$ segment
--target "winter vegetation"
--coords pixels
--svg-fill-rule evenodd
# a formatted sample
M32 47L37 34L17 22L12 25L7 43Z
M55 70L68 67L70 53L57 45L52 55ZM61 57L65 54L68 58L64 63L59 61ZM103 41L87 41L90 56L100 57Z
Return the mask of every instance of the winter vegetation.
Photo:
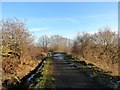
M33 38L29 31L25 28L25 23L17 19L9 19L7 20L3 20L1 21L2 25L2 30L0 31L2 43L1 47L2 49L2 78L3 86L6 87L10 87L16 84L16 82L19 82L21 78L22 78L35 68L40 62L42 53L44 53L42 49L38 47L35 47L34 43L33 42Z
M114 75L118 76L118 56L119 52L118 43L118 34L117 32L113 32L110 27L104 27L98 30L98 32L92 34L83 32L81 33L79 32L75 37L75 39L69 39L65 37L59 35L55 35L48 37L47 35L41 36L40 36L38 40L37 45L34 43L34 38L29 30L25 27L25 23L22 21L18 19L6 19L8 20L3 20L0 22L2 25L2 29L0 32L2 45L0 47L2 50L2 77L3 87L10 87L14 85L18 82L26 75L31 71L37 67L38 65L45 56L47 56L47 53L50 51L64 52L68 54L77 61L85 61L85 62L93 64L109 73L110 75ZM48 74L47 72L43 72L43 74ZM49 67L46 66L44 69ZM47 77L42 77L45 78Z
M118 75L118 52L119 54L118 45L118 34L117 32L113 32L110 28L106 27L103 28L98 30L100 31L96 32L98 33L92 34L86 33L82 33L77 35L75 40L74 41L72 49L72 55L78 60L84 60L88 62L89 63L91 63L107 71L109 71L112 73L110 74Z
M105 70L110 72L113 75L118 75L118 55L119 51L118 46L118 33L111 30L112 29L108 27L104 27L100 29L99 28L98 32L92 34L83 32L77 34L74 40L71 40L58 35L51 36L50 38L46 36L43 36L39 38L38 45L46 50L58 51L62 51L70 54L77 60L85 60L86 62L94 64L99 67Z

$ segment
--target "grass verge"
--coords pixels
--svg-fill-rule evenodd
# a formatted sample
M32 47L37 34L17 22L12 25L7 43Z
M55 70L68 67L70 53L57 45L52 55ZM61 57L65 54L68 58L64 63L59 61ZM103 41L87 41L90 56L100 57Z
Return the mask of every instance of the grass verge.
M102 69L101 69L90 63L86 63L85 61L78 60L74 60L74 59L68 56L65 57L65 58L69 63L74 64L72 65L78 68L78 69L84 73L92 78L93 78L99 82L100 83L107 87L108 87L112 88L116 90L120 90L120 76L113 76L109 73L111 72L107 72Z
M49 58L45 61L44 67L43 67L41 75L38 77L36 77L36 78L32 87L32 88L43 89L48 88L53 90L54 88L55 90L55 84L54 83L55 81L53 75L53 71L52 60L53 59Z

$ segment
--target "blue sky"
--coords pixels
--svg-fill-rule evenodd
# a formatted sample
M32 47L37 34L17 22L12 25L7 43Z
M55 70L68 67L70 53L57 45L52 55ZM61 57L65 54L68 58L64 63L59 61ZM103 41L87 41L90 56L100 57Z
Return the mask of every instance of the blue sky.
M117 30L118 26L118 3L116 2L93 2L78 2L80 3L74 2L76 3L70 2L33 2L20 2L12 3L14 2L10 2L6 3L2 3L2 13L3 19L12 18L12 17L16 17L19 19L26 19L26 26L33 35L37 38L43 35L47 35L49 36L58 34L69 38L73 38L76 34L78 32L88 32L92 33L98 31L98 29L103 27L106 26L110 27L114 30Z

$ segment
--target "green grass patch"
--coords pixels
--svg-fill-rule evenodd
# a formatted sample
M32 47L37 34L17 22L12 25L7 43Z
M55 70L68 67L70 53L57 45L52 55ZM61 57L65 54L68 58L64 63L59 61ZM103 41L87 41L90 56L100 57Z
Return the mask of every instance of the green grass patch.
M38 78L36 78L35 82L33 83L35 83L34 87L38 89L41 89L48 88L53 90L55 87L55 83L54 85L55 80L53 76L53 71L52 60L51 59L47 59L45 62L44 66L42 70L41 76ZM33 88L33 87L32 86L32 88Z

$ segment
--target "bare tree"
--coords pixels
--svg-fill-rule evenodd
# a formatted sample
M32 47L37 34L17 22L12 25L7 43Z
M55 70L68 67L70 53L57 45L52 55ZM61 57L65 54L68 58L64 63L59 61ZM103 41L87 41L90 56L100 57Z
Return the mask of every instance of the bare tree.
M35 47L33 41L34 40L32 36L28 30L26 29L24 21L22 21L18 19L14 18L16 19L12 19L2 20L0 24L2 25L2 27L0 31L0 35L1 35L0 39L2 43L0 46L0 49L2 49L2 80L5 86L9 87L9 86L17 84L17 82L21 79L36 67L39 63L38 59L33 57L38 56L40 49L36 48ZM39 52L36 51L39 50ZM6 89L5 87L4 89Z
M56 51L59 51L70 52L70 50L72 46L72 41L71 40L61 36L57 35L53 35L52 37L51 35L50 42L50 48L51 48Z
M116 75L116 69L118 69L117 66L119 50L118 47L118 34L115 32L111 31L111 29L107 27L105 27L101 29L98 30L100 31L94 34L85 33L79 34L77 35L75 40L74 41L72 49L72 52L75 57L76 58L82 59L81 58L100 67L103 69L114 72Z
M2 33L1 31L2 35L2 52L3 56L5 55L9 55L14 54L14 56L16 56L20 59L21 57L26 56L26 55L28 52L28 47L32 44L33 40L33 38L32 38L30 33L29 33L25 27L23 22L17 19L13 20L14 19L9 19L7 20L2 20Z
M98 33L94 34L93 38L96 45L96 48L99 48L100 55L104 55L105 54L111 58L112 59L112 63L116 62L117 61L118 51L118 35L114 32L112 32L110 28L106 27L107 28L100 29Z
M42 47L46 52L48 49L49 44L50 42L50 38L48 36L44 35L45 36L41 36L38 40L38 46Z
M79 55L80 56L83 58L87 58L85 57L87 54L88 53L92 50L90 49L91 47L89 46L93 45L91 35L88 33L86 33L82 32L84 33L79 33L76 37L75 41L74 42L72 50L74 51L72 51L74 55L74 52L76 56L77 55L76 59ZM88 52L88 50L89 50L89 51Z

